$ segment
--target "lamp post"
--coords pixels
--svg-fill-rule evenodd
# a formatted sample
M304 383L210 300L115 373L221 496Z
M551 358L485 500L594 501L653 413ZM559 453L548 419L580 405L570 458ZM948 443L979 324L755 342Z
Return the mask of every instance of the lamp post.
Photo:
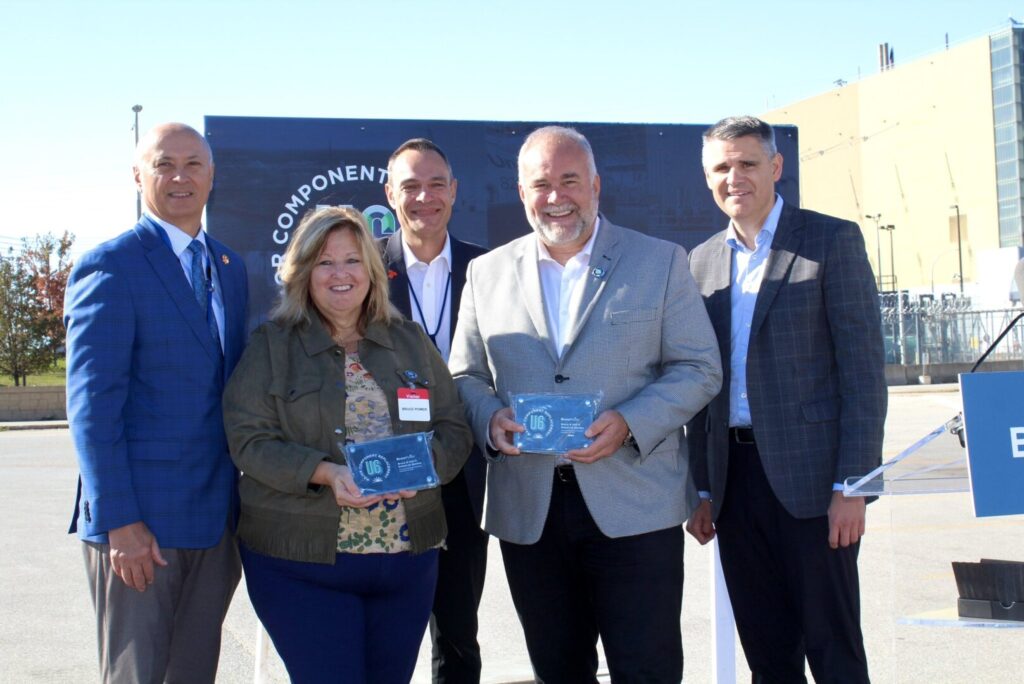
M893 291L897 291L896 281L894 255L893 234L895 226L891 224L889 225L881 226L880 229L888 232L890 239L890 254L891 276L891 286Z
M891 289L895 296L896 305L898 313L898 326L895 332L898 338L894 339L897 363L903 364L906 357L904 346L905 340L903 300L896 283L893 235L895 229L895 225L889 224L879 228L888 232L890 240Z
M958 204L954 204L949 207L956 210L956 215L957 237L958 249L959 285L961 298L964 293L963 270L962 249L960 213Z
M880 291L882 288L882 274L881 253L880 228L879 223L882 214L878 213L874 215L865 215L866 218L872 220L876 223L876 239L877 251L878 287Z
M143 108L142 105L137 104L132 106L132 110L134 113L134 128L135 146L137 149L139 138L139 114ZM141 220L141 193L137 190L137 220Z

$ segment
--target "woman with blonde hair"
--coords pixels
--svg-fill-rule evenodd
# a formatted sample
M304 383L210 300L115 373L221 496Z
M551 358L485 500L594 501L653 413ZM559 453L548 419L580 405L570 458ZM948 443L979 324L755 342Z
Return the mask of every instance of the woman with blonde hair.
M266 323L256 330L225 391L224 414L232 456L242 474L239 486L241 506L238 534L249 596L294 682L407 682L411 678L431 607L437 568L437 550L447 533L439 489L363 496L346 462L345 445L416 432L432 432L431 450L438 477L445 483L455 476L470 452L471 437L456 390L444 362L422 329L390 309L386 272L363 215L352 208L325 208L307 215L296 230L280 265L281 297ZM401 419L398 408L398 394L409 387L427 391L430 414L423 420Z

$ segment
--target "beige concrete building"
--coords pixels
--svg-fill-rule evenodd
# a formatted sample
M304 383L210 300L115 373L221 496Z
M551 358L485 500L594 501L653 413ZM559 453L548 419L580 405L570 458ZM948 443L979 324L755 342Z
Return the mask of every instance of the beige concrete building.
M1013 270L1024 242L1021 203L1024 156L1024 107L1022 101L1024 29L1012 27L903 65L880 64L880 73L762 115L768 122L798 126L801 201L805 207L853 220L862 226L869 255L883 289L908 289L914 292L960 292L960 258L965 292L979 303L997 307L1009 301Z

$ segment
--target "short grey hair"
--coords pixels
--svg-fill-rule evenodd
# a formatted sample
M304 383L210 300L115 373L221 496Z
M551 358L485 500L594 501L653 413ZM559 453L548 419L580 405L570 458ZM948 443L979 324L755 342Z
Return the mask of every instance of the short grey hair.
M575 129L570 127L553 125L539 128L530 133L525 139L520 149L517 164L520 183L522 179L522 160L528 149L541 140L551 138L556 140L570 142L576 145L586 153L588 169L592 179L597 175L595 158L591 145L585 136Z
M778 154L774 131L771 125L756 117L749 116L738 116L723 118L703 132L702 163L709 143L713 140L719 140L726 141L748 136L754 136L760 141L768 157L773 158Z

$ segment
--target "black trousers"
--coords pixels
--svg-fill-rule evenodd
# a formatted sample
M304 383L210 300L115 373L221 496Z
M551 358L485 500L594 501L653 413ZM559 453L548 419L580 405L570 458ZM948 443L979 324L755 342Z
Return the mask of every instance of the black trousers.
M828 545L828 516L805 519L793 518L776 498L766 478L756 445L732 443L730 449L726 492L716 524L722 565L742 646L755 683L805 682L805 657L816 682L869 682L868 671L860 623L859 582L857 564L859 544L833 550Z
M682 678L683 658L680 619L683 578L683 532L680 526L630 537L610 538L601 533L590 514L571 470L557 471L549 512L540 541L526 546L501 541L502 554L513 601L524 630L529 655L538 682L552 684L594 684L598 661L596 643L600 634L613 683L678 683Z
M433 681L439 684L478 684L480 680L481 659L478 641L478 609L483 591L486 571L488 535L479 528L472 507L464 474L460 472L453 481L442 487L442 496L448 527L446 547L440 551L437 586L429 624L432 643L432 665Z

